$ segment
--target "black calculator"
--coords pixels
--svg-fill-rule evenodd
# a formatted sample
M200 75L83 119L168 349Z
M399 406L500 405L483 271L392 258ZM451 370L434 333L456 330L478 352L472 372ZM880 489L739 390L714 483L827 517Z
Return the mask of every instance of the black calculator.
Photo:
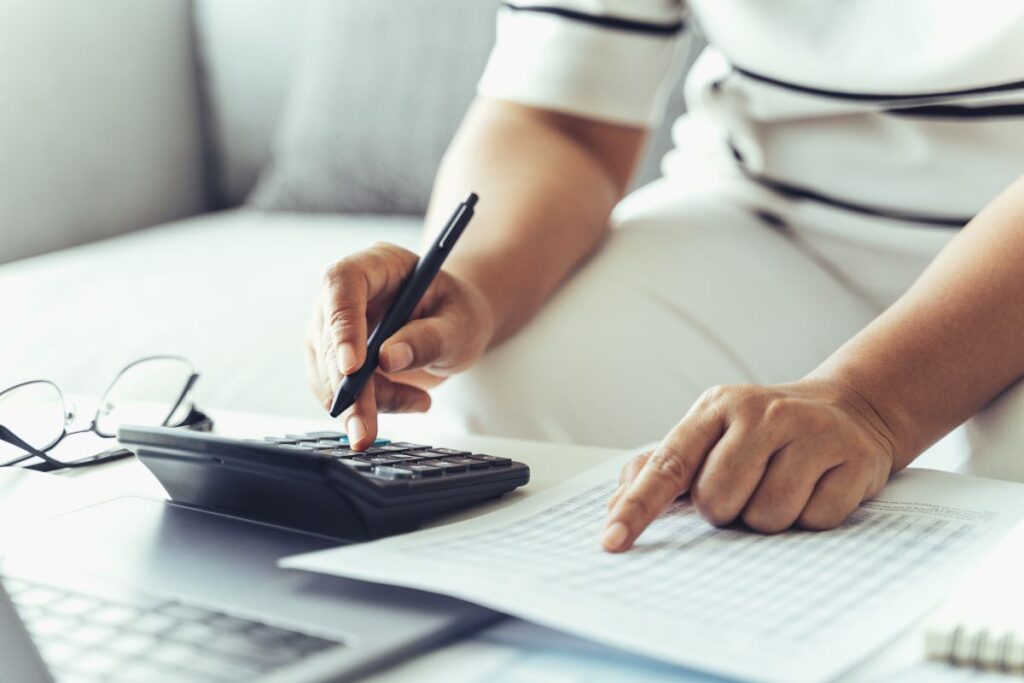
M434 515L502 495L528 483L530 474L528 466L503 456L380 439L364 451L353 451L344 433L321 431L253 439L237 439L171 428L123 427L117 437L156 476L174 503L347 540L366 540L414 530Z

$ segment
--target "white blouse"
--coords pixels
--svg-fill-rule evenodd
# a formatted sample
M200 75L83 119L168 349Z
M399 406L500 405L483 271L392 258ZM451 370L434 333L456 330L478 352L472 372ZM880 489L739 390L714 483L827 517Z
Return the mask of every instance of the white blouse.
M775 192L848 211L934 225L961 226L1024 170L1024 3L1008 0L690 0L520 0L505 4L498 17L498 39L478 88L482 95L626 125L651 128L659 123L684 30L695 25L710 44L692 69L686 81L687 119L703 121L700 127L677 123L678 154L686 155L693 129L701 131L701 143L721 146L743 174Z

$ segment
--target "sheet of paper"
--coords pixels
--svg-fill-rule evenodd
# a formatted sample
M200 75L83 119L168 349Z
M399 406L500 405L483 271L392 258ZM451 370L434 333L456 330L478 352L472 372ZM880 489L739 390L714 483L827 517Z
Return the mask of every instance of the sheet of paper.
M646 532L633 552L617 555L603 553L596 542L621 461L612 461L512 507L460 523L380 541L286 558L282 566L422 589L459 597L541 624L666 661L741 679L771 681L819 681L834 677L899 633L940 599L983 551L992 545L1024 515L1024 486L917 469L899 474L877 499L856 511L842 528L828 532L789 532L769 537L738 529L717 529L703 522L685 499L677 503Z

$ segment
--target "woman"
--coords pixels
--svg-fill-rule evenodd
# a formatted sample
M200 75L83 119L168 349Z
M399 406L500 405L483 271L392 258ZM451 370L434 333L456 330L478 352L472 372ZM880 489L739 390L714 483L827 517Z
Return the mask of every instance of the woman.
M809 2L794 0L548 0L504 6L499 17L499 37L474 102L440 169L427 225L433 227L469 188L481 194L477 218L414 318L382 348L381 374L346 417L350 437L363 446L376 435L376 411L423 411L431 404L425 389L458 372L441 393L475 430L608 444L638 443L668 432L657 448L626 465L600 542L609 551L624 551L673 499L688 491L700 512L715 525L739 520L762 532L833 528L932 443L981 409L1024 374L1024 181L1015 181L1024 158L1024 10L1015 3L940 0ZM382 244L332 266L307 340L311 384L327 405L340 376L361 366L368 326L416 260L414 254ZM623 200L647 129L657 123L679 39L688 23L697 23L710 45L687 77L688 114L674 126L676 149L665 161L665 178ZM991 443L1007 430L997 419L983 428Z

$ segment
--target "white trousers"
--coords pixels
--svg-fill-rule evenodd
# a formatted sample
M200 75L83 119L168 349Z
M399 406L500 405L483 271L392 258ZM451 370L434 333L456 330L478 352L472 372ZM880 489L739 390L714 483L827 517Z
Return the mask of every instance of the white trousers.
M435 409L457 428L477 433L626 448L660 439L681 417L702 391L715 384L744 383L768 384L796 380L812 369L903 293L954 233L950 230L870 219L809 205L784 201L736 177L663 179L629 196L615 211L611 236L521 332L491 352L473 369L446 382L436 393ZM1008 451L1016 419L991 409L968 431L986 441L987 451ZM975 457L970 471L1024 479L1024 466L981 466ZM1024 417L1024 395L1009 413ZM1024 440L1024 426L1015 428Z

